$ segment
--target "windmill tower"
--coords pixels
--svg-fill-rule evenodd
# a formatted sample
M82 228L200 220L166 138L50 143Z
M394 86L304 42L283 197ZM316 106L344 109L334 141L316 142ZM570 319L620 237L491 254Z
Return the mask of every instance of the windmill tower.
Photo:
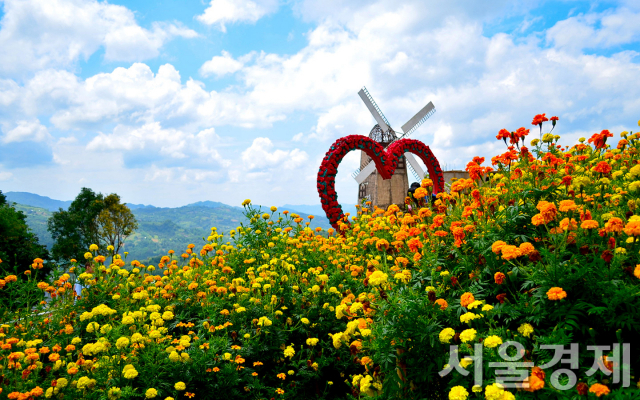
M425 174L418 162L411 153L407 153L398 161L398 165L391 179L386 180L377 172L375 163L362 151L360 167L351 175L359 184L358 195L358 205L365 201L371 201L372 205L385 209L392 204L403 205L409 188L408 179L408 170L410 170L417 181L421 181ZM365 87L363 87L358 94L373 116L377 123L370 132L369 137L379 143L385 148L395 141L408 136L427 120L435 111L434 104L430 102L407 122L402 127L403 134L399 137L391 127L388 121Z

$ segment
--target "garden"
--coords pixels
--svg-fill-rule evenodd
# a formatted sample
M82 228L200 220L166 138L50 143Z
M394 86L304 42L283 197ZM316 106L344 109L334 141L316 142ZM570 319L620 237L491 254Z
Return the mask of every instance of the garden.
M477 156L466 165L471 178L458 180L432 198L434 182L426 177L403 208L393 204L384 210L362 203L356 215L346 215L327 231L289 211L256 207L248 199L242 204L250 223L224 233L213 226L204 241L164 254L157 265L145 265L93 244L82 260L72 260L72 268L41 276L42 260L36 258L26 273L0 277L0 292L26 307L4 314L0 327L0 399L356 399L586 399L591 398L640 399L640 133L622 132L618 141L607 129L569 145L552 133L559 118L536 115L532 129L500 130L496 139L504 142L506 151L488 161Z

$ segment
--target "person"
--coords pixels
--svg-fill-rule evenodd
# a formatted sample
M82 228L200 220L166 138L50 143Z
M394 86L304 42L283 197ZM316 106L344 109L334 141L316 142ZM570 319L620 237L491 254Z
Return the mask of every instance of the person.
M88 273L93 274L94 270L93 264L90 260L85 263L85 272ZM77 281L74 286L74 292L75 290L77 296L80 297L82 289L86 287L82 285Z

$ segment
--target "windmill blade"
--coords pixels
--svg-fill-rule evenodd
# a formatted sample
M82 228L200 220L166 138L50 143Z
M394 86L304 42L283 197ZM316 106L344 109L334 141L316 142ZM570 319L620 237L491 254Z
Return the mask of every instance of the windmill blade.
M422 180L425 175L425 174L418 162L412 154L407 152L408 153L404 153L404 155L409 164L412 169L413 174L417 177L418 180Z
M406 123L402 127L403 134L402 137L408 136L420 126L435 112L435 108L432 102L430 102Z
M389 131L389 123L382 113L380 109L364 86L358 93L361 98L375 119L378 124L382 128L383 132Z
M358 174L354 176L354 179L360 184L372 173L376 170L376 167L375 162L369 162Z

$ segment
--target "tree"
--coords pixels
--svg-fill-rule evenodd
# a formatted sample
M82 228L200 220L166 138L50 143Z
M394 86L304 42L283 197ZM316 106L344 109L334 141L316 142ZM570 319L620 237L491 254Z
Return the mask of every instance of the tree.
M3 261L0 264L0 279L8 274L21 273L28 270L34 259L39 258L46 260L50 257L45 246L39 243L38 237L31 231L26 222L26 215L21 211L17 210L6 201L6 198L0 190L0 259ZM48 273L50 266L47 263L39 274Z
M83 187L78 195L66 211L60 208L59 211L53 213L52 217L48 220L48 230L51 234L54 241L52 248L52 254L55 259L62 261L69 261L70 259L83 260L84 253L88 251L90 245L100 243L100 237L98 231L97 217L105 207L103 194L98 193L94 193L91 189Z
M114 247L114 254L117 254L128 236L132 234L138 226L137 220L131 211L126 205L120 203L120 197L116 194L110 194L104 200L105 207L97 217L98 234L103 242Z
M96 193L87 188L82 188L80 193L72 203L67 211L61 209L53 214L48 223L48 229L55 242L52 248L53 255L56 259L67 261L71 259L83 260L91 244L98 244L102 249L112 244L116 253L120 250L125 240L138 226L137 222L131 211L126 205L120 203L120 197L116 194L111 194L106 197L100 193Z

